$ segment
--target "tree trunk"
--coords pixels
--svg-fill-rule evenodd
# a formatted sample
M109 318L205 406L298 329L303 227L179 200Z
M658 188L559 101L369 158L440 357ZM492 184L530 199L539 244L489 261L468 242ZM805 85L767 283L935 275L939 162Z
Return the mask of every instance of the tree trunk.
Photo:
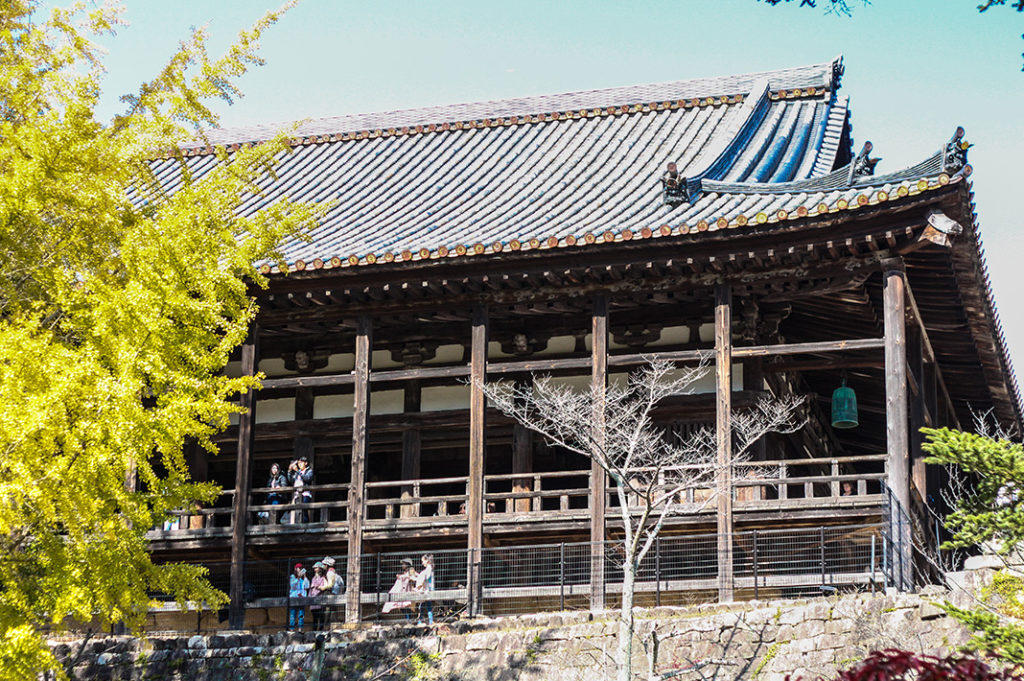
M634 600L634 588L637 566L633 560L627 560L623 567L622 597L618 638L618 649L615 658L618 666L617 681L632 681L632 657L634 626L633 604Z

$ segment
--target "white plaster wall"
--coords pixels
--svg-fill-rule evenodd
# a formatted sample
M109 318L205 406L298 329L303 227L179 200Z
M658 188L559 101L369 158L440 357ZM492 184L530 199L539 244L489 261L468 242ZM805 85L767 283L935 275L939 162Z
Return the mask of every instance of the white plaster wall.
M295 412L295 398L280 398L279 399L261 400L257 399L256 404L256 423L270 423L290 421L294 420Z
M422 389L421 406L421 411L439 411L465 409L469 409L470 391L468 384L457 386L426 387Z

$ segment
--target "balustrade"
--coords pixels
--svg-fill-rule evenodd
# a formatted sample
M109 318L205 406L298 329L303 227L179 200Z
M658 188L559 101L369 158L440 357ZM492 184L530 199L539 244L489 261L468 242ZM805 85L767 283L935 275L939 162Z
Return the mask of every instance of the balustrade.
M763 508L858 505L881 493L886 480L886 454L860 456L740 462L733 465L733 493L737 511ZM560 471L487 475L484 479L484 522L497 522L522 515L563 517L587 511L589 503L589 470ZM421 522L426 519L455 519L466 514L469 477L468 476L366 482L366 522ZM325 526L348 521L349 489L348 483L307 486L313 495L311 503L292 503L292 488L254 488L249 495L249 527L320 523ZM706 465L657 469L635 468L631 480L640 488L646 487L651 475L659 477L651 489L656 494L671 490L675 501L688 513L714 512L714 470ZM172 511L166 525L156 529L157 535L178 536L182 533L213 534L232 525L232 490L223 490L213 506ZM619 507L619 498L613 484L606 491L607 507ZM626 497L628 506L639 506L642 498L632 491ZM281 495L283 503L270 503L273 494Z

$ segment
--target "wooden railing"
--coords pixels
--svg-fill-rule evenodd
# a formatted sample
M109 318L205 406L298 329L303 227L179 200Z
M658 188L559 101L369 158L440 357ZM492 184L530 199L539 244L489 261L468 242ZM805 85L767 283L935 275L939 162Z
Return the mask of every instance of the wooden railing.
M557 471L550 472L486 475L484 481L485 514L534 513L588 508L589 471ZM468 476L440 478L368 482L366 496L367 520L458 516L464 514L468 497Z
M812 503L803 500L880 495L886 476L885 470L886 454L860 456L740 462L733 465L733 498L739 511L751 502L771 502L775 505L805 505ZM638 468L631 474L636 486L642 489L653 476L658 476L653 491L678 489L678 497L673 500L696 511L714 510L713 500L716 495L714 468L705 464L665 468ZM620 505L614 485L607 490L607 505L616 507ZM632 491L626 494L626 502L631 507L642 504L641 496ZM878 469L871 472L853 472L855 467Z
M887 454L855 456L791 460L782 460L740 463L734 466L733 477L734 498L737 504L737 510L742 510L746 502L775 501L784 506L786 501L857 498L872 495L880 495L887 476L885 469ZM872 472L854 472L854 466L867 469L877 469ZM795 502L790 505L804 505L812 502Z
M886 454L858 456L748 462L733 464L733 495L736 511L784 507L855 506L882 494L886 478ZM559 516L587 513L589 505L589 470L486 475L484 479L485 521L500 522L512 515ZM469 480L467 476L366 482L366 522L407 521L430 518L457 518L465 515ZM348 519L348 483L307 486L313 494L312 503L291 503L293 488L255 488L250 492L249 525L324 524L344 523ZM677 501L685 512L715 512L713 471L692 467L688 469L636 469L635 474L640 481L657 474L661 478L655 488L679 487ZM215 507L176 511L171 515L182 519L164 532L231 527L233 490L224 490ZM612 485L605 492L608 507L619 507L618 495ZM640 504L640 499L633 494L626 499L630 507ZM283 503L269 504L271 494L281 494ZM698 481L680 486L671 481L688 479Z
M256 488L251 490L249 501L250 523L265 525L284 524L346 522L347 518L349 483L344 483L309 485L300 489L312 492L312 500L308 503L292 503L294 488ZM283 501L276 504L269 502L276 493Z
M176 533L189 531L210 534L209 530L213 530L217 528L230 528L232 524L234 490L222 490L212 506L197 505L189 508L170 511L164 522L152 530L158 533Z
M521 474L485 475L485 495L486 513L538 513L547 511L564 512L574 509L584 509L588 508L589 483L589 470L580 470Z
M468 476L390 481L366 482L366 520L453 516L465 513L467 497Z

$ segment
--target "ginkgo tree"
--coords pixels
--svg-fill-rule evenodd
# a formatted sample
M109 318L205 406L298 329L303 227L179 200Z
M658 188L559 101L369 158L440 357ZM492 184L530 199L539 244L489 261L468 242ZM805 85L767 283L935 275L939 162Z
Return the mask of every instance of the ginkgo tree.
M321 208L280 200L251 213L239 209L273 174L274 162L289 151L286 138L234 151L220 150L217 166L196 179L180 149L218 123L210 104L238 96L235 79L260 60L255 52L260 35L281 13L266 14L219 59L207 55L204 31L194 30L160 73L125 99L125 113L105 123L95 117L104 65L95 41L118 25L119 8L94 4L45 11L34 0L7 0L0 4L0 487L0 679L25 679L50 670L62 674L42 635L75 622L138 624L154 590L216 606L226 598L206 582L201 567L152 563L144 534L175 508L215 498L215 487L190 481L183 454L186 442L214 449L210 436L227 425L238 393L256 388L257 378L228 378L221 373L233 349L244 339L255 312L251 287L266 284L253 264L273 258L282 239L316 224ZM175 160L175 190L167 192L166 175L151 171L157 157Z

